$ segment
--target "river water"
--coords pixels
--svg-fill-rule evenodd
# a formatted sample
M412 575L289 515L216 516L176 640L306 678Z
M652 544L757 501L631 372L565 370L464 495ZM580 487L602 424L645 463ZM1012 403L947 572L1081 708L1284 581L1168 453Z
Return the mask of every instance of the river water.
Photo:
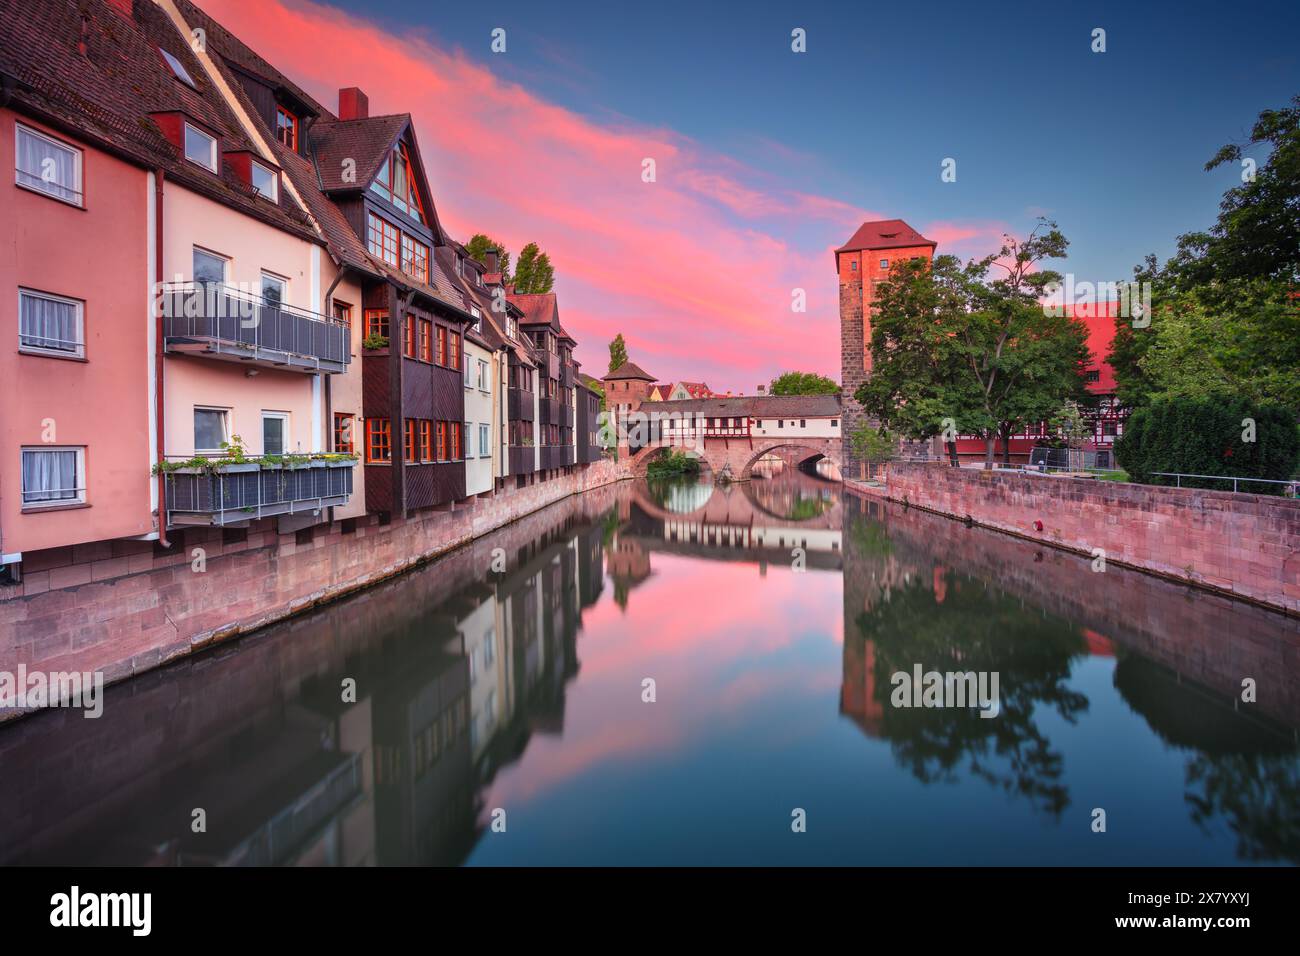
M261 633L109 689L99 720L63 710L0 726L0 863L404 865L409 864L1293 864L1300 860L1300 627L1295 620L1077 557L844 491L817 476L779 467L748 484L625 482L556 504L419 570ZM920 670L998 675L996 717L969 706L895 706L895 675Z

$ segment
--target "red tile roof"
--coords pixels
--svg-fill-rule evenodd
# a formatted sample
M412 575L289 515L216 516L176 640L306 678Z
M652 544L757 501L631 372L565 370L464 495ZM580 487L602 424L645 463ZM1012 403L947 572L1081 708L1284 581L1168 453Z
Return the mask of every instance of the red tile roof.
M152 2L137 2L129 19L105 0L1 0L0 5L0 71L13 78L11 104L21 112L27 112L57 128L148 168L162 167L167 179L273 226L304 238L319 241L308 219L293 199L282 194L277 204L264 200L223 162L220 174L212 174L184 160L178 147L165 138L151 114L183 113L218 136L222 153L246 150L262 153L249 138L183 36L162 9ZM159 54L160 48L177 58L194 82L193 88L176 77Z
M847 242L836 251L837 253L864 250L885 249L924 245L937 246L937 243L927 239L901 219L864 222Z
M655 379L634 363L629 361L624 363L604 377L607 380L638 379L653 383Z

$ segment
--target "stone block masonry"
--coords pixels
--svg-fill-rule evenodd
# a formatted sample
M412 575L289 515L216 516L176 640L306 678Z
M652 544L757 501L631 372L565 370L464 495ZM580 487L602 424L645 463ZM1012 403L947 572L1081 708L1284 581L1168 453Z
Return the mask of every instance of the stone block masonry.
M1300 501L1278 497L1078 479L1031 476L927 464L895 462L889 466L885 495L891 499L1088 555L1098 548L1104 550L1106 561L1129 566L1300 615Z
M273 521L251 529L242 540L220 529L185 530L180 546L161 553L132 542L131 554L116 554L113 541L45 558L53 567L27 569L22 586L0 589L0 670L81 671L103 672L106 685L149 670L212 643L243 634L389 578L562 499L627 478L627 463L603 460L524 488L509 487L491 497L470 499L448 510L419 512L381 525L376 515L324 524L296 533L276 534ZM202 548L205 571L194 571L194 548ZM3 710L0 721L17 715L14 710Z

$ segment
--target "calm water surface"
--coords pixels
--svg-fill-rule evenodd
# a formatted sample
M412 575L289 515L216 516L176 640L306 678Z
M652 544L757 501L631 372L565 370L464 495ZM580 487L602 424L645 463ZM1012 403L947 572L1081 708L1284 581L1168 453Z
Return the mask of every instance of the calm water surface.
M838 485L788 468L746 485L624 483L558 504L423 569L292 622L109 690L100 720L54 711L0 728L0 862L144 864L1177 864L1294 863L1300 860L1300 632L1297 622L1113 567L1093 574L1089 562L944 519L842 493ZM990 720L968 710L891 707L892 673L924 669L998 672L1002 713ZM1243 677L1257 681L1257 703L1238 701ZM1093 808L1105 809L1106 833L1092 833ZM806 812L806 833L791 832L794 809ZM193 833L194 811L204 812L207 832ZM655 702L643 701L644 681L654 680Z

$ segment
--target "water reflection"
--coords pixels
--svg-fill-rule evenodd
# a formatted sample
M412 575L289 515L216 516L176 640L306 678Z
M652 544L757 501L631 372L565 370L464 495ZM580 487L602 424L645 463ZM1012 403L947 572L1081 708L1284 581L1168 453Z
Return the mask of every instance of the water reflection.
M795 468L776 467L751 483L627 483L555 505L421 570L251 638L111 689L99 721L50 712L0 729L0 863L408 865L474 863L1060 863L1297 862L1300 795L1295 727L1300 726L1297 622L1118 569L1091 575L1087 561L851 494ZM983 720L975 710L892 708L890 675L919 663L932 669L999 672L1001 715ZM1105 806L1121 839L1099 839L1087 827L1092 806ZM789 807L806 807L814 824L801 840L789 840ZM1259 681L1259 704L1239 703L1241 677ZM494 548L507 551L507 571L491 573ZM645 678L656 681L656 702L643 700ZM207 830L194 833L195 810L203 810Z

